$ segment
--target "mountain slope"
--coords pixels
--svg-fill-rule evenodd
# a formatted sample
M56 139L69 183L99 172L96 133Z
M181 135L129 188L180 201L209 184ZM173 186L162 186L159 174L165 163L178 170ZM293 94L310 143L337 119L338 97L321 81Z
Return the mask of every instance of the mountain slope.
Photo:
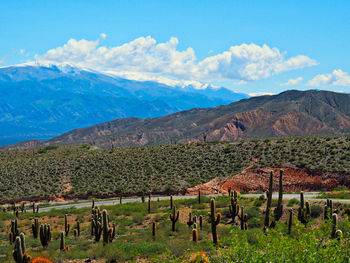
M214 89L210 87L204 90L197 90L192 87L172 87L154 82L141 82L124 79L91 70L78 68L67 65L49 65L23 64L25 65L0 68L0 92L1 96L0 107L0 145L7 144L28 139L48 139L75 128L84 127L118 118L134 117L145 118L156 117L196 107L209 107L226 104L247 97L243 94L235 93L226 89Z
M73 130L36 146L50 145L83 144L93 144L103 148L115 146L123 147L128 146L158 144L162 143L194 141L203 140L204 133L207 140L236 140L240 138L292 136L335 134L350 134L350 94L344 94L325 91L301 91L291 90L272 96L263 96L246 99L223 106L212 108L198 108L169 115L163 117L146 119L133 118L119 119L85 128ZM3 149L26 148L25 143L13 146L6 147Z

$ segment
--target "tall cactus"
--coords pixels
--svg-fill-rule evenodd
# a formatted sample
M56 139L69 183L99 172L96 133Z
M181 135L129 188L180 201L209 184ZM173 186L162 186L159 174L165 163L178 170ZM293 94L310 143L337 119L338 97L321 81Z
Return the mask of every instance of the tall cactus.
M51 240L51 228L49 224L41 224L40 227L40 240L43 247L43 248L47 248Z
M192 228L192 241L194 242L198 242L198 231L195 227L193 230Z
M282 217L283 211L283 170L280 170L279 181L279 189L278 202L277 206L274 211L274 217L275 221L280 221L278 220Z
M152 234L154 241L156 237L156 222L153 221L152 224Z
M114 227L110 227L109 224L108 219L108 215L106 210L103 210L102 215L103 227L103 243L104 245L110 243L111 243L115 236L115 225L112 226Z
M298 209L298 219L301 223L306 224L309 222L311 215L311 208L308 201L305 204L304 198L304 194L302 191L300 194L300 206Z
M173 212L169 214L170 218L170 219L172 222L172 230L173 232L176 231L176 223L178 220L179 216L179 212L178 210L176 214L175 207L173 207Z
M190 211L189 216L189 218L187 222L187 224L190 228L192 226L194 222L193 223L192 214Z
M201 191L199 188L198 193L198 202L200 205L201 201Z
M293 211L291 208L289 211L288 229L288 235L292 234L291 233L292 227L292 223Z
M239 208L240 208L238 204L238 200L233 198L232 196L231 199L231 205L229 207L230 216L232 220L233 225L235 222L235 218L238 216L239 212Z
M69 233L70 229L70 224L68 222L68 218L66 213L65 216L65 229L64 227L65 236L67 237Z
M337 230L338 221L338 217L337 214L334 213L332 216L332 227L331 238L333 239L337 237L337 231L338 231L342 232L339 230Z
M11 222L10 232L9 237L10 243L13 243L15 240L18 235L19 237L19 232L18 228L17 219L13 220Z
M151 213L151 200L149 197L148 202L148 213Z
M173 210L174 204L173 196L171 194L170 199L170 210Z
M69 249L67 248L69 247L65 246L65 242L64 237L65 239L64 235L65 237L65 232L62 231L60 234L60 250L62 251L66 251Z
M202 230L203 224L203 216L201 215L200 214L199 219L200 230Z
M264 226L265 228L269 227L270 213L271 206L272 202L273 182L273 171L271 171L270 174L269 189L267 193L267 202L265 214Z
M15 246L13 252L12 251L13 257L16 263L30 263L31 261L31 256L26 253L25 241L25 237L24 233L21 233L19 237L18 235L15 240Z
M241 214L242 215L238 216L240 220L240 224L241 230L248 230L248 224L247 222L248 218L247 214L244 213L244 207L241 207Z
M326 204L324 208L324 219L327 220L331 218L333 211L333 204L331 199L327 199Z
M39 231L39 222L37 218L36 217L33 221L32 226L33 237L36 239L37 239Z
M222 216L221 213L217 213L216 215L216 207L215 200L213 199L211 199L210 204L210 208L211 210L210 215L211 225L213 241L214 244L217 244L218 242L217 226L220 222Z

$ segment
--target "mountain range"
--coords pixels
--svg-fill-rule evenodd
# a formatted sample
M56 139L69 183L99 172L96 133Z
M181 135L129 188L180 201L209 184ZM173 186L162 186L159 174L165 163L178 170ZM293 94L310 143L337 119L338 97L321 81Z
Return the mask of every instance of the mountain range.
M294 136L350 134L350 94L311 90L305 91L289 90L276 95L262 96L245 99L226 105L209 108L197 108L168 115L162 117L141 119L142 118L128 118L118 119L89 127L73 130L44 142L38 141L31 141L4 147L3 150L18 149L51 145L92 144L101 148L134 146L182 142L222 140L231 141L243 138L281 137Z
M150 81L137 81L121 78L114 75L68 65L46 65L34 63L4 67L0 67L0 145L5 145L31 139L45 140L76 128L85 127L119 118L135 117L142 118L149 118L162 116L173 113L198 107L211 107L221 105L225 105L249 96L245 94L237 93L224 88L214 88L210 86L204 89L197 89L192 86L172 86Z

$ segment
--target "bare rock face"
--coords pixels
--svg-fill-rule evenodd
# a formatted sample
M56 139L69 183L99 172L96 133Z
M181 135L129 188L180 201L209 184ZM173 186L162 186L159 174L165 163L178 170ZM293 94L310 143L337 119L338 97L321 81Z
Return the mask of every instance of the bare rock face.
M279 172L281 169L284 171L283 184L284 191L290 192L301 191L318 191L322 190L326 191L331 190L339 186L350 186L350 174L342 173L335 173L329 172L323 173L320 171L311 170L304 168L304 169L280 167L276 168L267 167L263 168L258 168L254 169L250 168L244 170L240 173L222 180L216 178L204 184L187 189L186 194L192 195L198 193L198 190L205 194L222 193L227 193L229 189L239 191L267 191L269 183L269 177L270 171L274 171L274 181L278 183Z

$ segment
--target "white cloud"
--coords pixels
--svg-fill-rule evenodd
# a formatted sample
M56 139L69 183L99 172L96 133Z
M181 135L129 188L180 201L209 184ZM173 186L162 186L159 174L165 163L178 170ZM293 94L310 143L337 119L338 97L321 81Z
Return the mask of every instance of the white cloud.
M259 96L267 95L271 96L272 95L276 95L276 93L261 92L257 92L255 93L249 93L248 95L252 97Z
M64 45L48 51L43 55L36 55L36 60L52 63L69 63L74 65L87 67L107 71L120 72L124 74L127 72L131 75L141 74L150 78L160 76L178 80L200 81L225 80L252 81L270 77L272 75L285 71L316 65L316 61L308 57L300 55L292 58L287 58L285 53L282 54L277 48L271 48L266 45L260 46L253 44L244 44L237 46L231 46L229 50L219 54L207 57L201 61L197 62L194 50L190 47L184 50L178 50L178 38L172 37L168 42L158 43L151 36L137 38L137 39L119 46L109 47L101 46L99 40L93 41L71 39ZM103 32L100 37L104 38L105 34Z
M280 86L291 86L299 84L303 81L303 78L301 77L299 77L295 79L290 79L286 82L285 83L281 83Z
M25 49L20 49L19 52L21 54L23 54L25 51Z
M343 71L340 69L336 70L335 70L331 73L325 74L321 74L317 75L306 84L309 86L321 87L324 86L350 86L350 77L348 73Z
M9 54L5 54L0 60L0 65L3 65L5 63L9 56Z
M233 85L246 85L248 82L244 80L239 80L241 81L235 82L234 81Z
M102 39L106 39L107 35L105 33L101 33L100 36Z

